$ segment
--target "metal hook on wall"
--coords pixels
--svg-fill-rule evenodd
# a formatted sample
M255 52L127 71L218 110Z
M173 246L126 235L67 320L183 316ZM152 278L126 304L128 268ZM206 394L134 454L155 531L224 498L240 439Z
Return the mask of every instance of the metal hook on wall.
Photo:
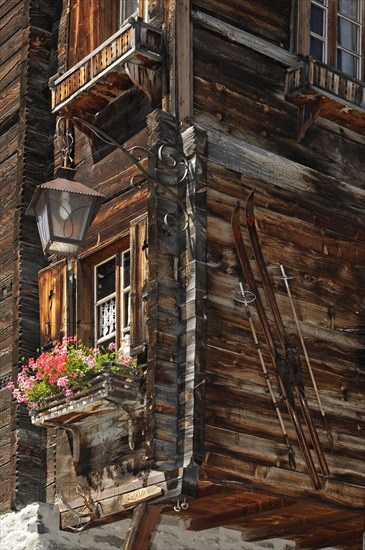
M180 504L180 499L177 499L176 504L174 507L174 511L176 512L180 512L182 510L187 510L189 507L189 505L187 501L185 496L184 499Z
M187 510L189 507L189 505L186 500L186 497L185 497L183 502L181 503L181 507L183 510Z

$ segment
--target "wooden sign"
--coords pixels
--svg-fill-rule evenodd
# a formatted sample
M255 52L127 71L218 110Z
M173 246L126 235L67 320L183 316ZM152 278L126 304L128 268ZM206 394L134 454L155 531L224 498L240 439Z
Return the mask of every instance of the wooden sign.
M148 487L144 487L120 496L120 500L121 504L125 507L131 506L137 504L154 497L159 496L163 494L163 488L156 486L150 486Z
M127 509L158 496L161 496L165 493L163 488L155 485L151 485L146 487L140 487L132 491L122 494L118 491L112 495L107 489L103 499L94 499L95 494L91 500L87 499L92 508L94 502L98 502L101 506L102 511L100 519L103 523L111 522L117 520L117 515ZM85 500L81 498L71 503L63 502L60 506L62 528L82 527L83 524L88 524L93 515L91 512L90 517L85 517L80 525L80 518L77 514L85 513ZM94 518L90 521L94 522L96 518Z

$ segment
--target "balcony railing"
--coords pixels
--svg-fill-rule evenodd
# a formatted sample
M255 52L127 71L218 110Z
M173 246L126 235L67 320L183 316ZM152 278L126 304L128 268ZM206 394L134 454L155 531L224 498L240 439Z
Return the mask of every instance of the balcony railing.
M50 83L52 102L52 110L56 113L71 107L80 109L93 114L97 112L104 106L115 99L133 85L124 69L125 64L129 62L149 68L155 69L161 64L162 44L162 31L141 21L136 20L122 27L122 28L82 60L60 77L51 79Z
M320 115L333 120L362 133L365 131L365 83L358 80L319 61L312 58L308 59L289 68L286 73L285 92L287 99L295 104L302 105L313 98L313 95L321 96L325 103Z

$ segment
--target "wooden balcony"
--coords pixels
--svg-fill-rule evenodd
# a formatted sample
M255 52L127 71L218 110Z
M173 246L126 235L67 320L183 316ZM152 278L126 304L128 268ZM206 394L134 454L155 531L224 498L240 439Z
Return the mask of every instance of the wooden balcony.
M162 31L141 21L135 20L123 26L123 27L76 65L59 77L53 77L50 81L52 108L53 113L71 112L75 110L95 114L132 87L134 83L131 78L131 73L128 69L128 63L149 69L155 69L160 66L162 57Z
M326 118L361 134L365 134L365 83L341 72L327 65L312 58L308 58L302 62L288 69L286 73L285 94L288 101L300 106L306 106L316 99L320 99L319 116Z

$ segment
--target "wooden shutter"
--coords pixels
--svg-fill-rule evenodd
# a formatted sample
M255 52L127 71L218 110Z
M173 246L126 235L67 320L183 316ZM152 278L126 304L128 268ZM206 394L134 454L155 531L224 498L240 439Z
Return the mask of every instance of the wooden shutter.
M53 341L60 339L67 334L67 261L63 260L39 272L38 279L40 314L40 339L42 348Z
M131 354L138 354L144 350L146 343L146 329L145 324L147 300L148 266L147 257L148 257L147 238L147 214L135 219L131 222L130 240L131 254Z

